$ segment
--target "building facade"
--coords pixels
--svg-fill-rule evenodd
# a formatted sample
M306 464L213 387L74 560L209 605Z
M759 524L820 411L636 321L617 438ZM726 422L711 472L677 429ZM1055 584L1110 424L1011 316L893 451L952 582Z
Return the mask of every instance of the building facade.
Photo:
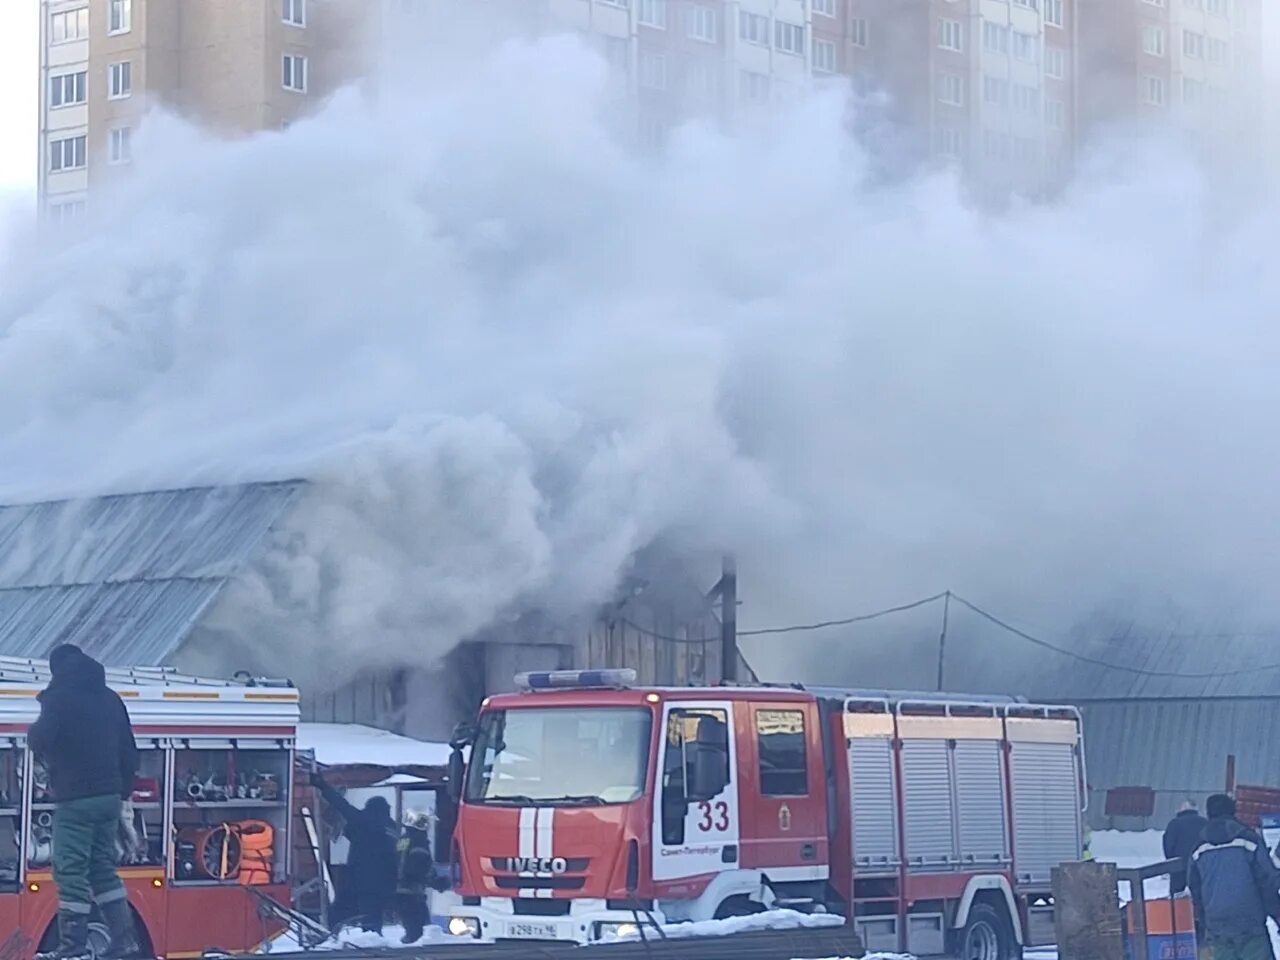
M322 97L355 75L352 38L361 24L357 0L41 0L38 188L42 209L57 222L83 214L91 190L121 172L132 160L134 139L148 110L161 106L213 130L232 135L279 128L299 117Z

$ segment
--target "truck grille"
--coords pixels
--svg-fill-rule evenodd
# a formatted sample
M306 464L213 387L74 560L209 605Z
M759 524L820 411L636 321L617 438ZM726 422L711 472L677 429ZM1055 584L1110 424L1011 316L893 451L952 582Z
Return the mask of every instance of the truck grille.
M550 917L570 915L571 901L567 900L516 898L513 901L513 911L516 915Z
M568 877L564 876L552 877L534 877L500 876L494 878L494 883L497 888L503 890L528 889L569 891L582 889L585 884L585 877Z

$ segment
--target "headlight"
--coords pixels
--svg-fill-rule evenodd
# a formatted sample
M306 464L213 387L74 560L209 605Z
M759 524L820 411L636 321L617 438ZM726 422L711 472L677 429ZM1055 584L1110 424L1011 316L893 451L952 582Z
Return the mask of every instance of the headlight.
M453 916L448 923L448 930L451 935L460 937L469 936L474 938L479 936L480 928L479 920L473 917Z
M633 938L639 934L639 927L635 922L600 922L597 926L597 939L604 940Z

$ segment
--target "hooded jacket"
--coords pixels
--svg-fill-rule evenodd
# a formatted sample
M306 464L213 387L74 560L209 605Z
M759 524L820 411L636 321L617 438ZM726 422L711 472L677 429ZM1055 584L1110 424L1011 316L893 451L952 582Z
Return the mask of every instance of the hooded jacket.
M103 665L74 647L60 647L50 659L51 682L39 695L40 715L28 732L29 746L48 771L50 789L56 802L108 795L127 798L132 792L139 754L123 700L106 685Z
M369 799L363 808L357 808L323 780L318 780L318 785L326 799L343 816L344 832L349 841L347 871L357 892L366 896L390 896L396 888L398 862L397 843L400 832L398 826L391 817L390 806L384 798L376 796Z
M1187 881L1195 903L1197 915L1211 936L1226 938L1265 933L1267 918L1280 918L1280 876L1262 839L1257 833L1232 817L1210 819L1204 831L1201 844L1191 855Z

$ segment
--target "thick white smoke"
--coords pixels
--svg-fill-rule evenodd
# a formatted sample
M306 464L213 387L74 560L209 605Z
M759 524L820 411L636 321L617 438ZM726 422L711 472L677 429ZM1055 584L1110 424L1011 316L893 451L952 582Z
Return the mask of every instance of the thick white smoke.
M1280 274L1268 263L1280 240L1274 197L1253 194L1246 215L1223 221L1215 186L1164 141L1099 154L1080 184L1058 202L992 214L971 209L949 174L873 186L839 94L818 94L732 139L700 125L679 130L661 156L633 156L610 136L611 93L599 60L571 40L503 45L447 84L383 85L375 102L351 90L288 132L215 142L172 120L152 119L139 139L136 175L84 237L33 237L0 276L0 501L210 482L306 476L317 484L240 596L291 652L305 644L336 671L440 651L524 601L571 609L607 598L631 553L659 536L694 552L738 551L747 623L844 614L950 587L1035 618L1132 591L1263 607L1280 554L1277 444Z

